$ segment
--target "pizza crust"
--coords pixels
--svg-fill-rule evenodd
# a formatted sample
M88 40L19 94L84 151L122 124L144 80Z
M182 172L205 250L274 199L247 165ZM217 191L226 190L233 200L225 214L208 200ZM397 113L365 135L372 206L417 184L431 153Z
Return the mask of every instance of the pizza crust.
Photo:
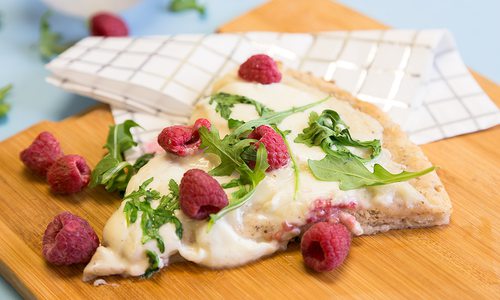
M433 172L409 181L412 186L427 199L427 203L420 203L402 213L395 213L377 209L359 210L354 213L364 230L364 234L372 234L392 229L415 228L448 224L452 210L451 201L437 173ZM332 82L327 82L308 73L299 72L291 69L283 70L289 76L309 86L333 95L337 99L348 102L354 107L376 119L384 127L383 138L383 145L391 154L394 161L406 167L407 171L417 171L433 166L420 148L411 142L406 133L381 110L372 104L359 100L349 93L339 88Z

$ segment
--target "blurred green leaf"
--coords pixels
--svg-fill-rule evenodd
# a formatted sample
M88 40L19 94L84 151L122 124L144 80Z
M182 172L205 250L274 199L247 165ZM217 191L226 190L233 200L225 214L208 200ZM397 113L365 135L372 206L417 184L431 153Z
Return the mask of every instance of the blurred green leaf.
M39 51L43 59L48 60L64 51L74 44L74 42L63 43L61 34L52 31L50 27L49 20L51 13L50 11L46 11L42 16L40 20L40 28L39 47Z
M9 84L0 89L0 117L3 117L7 114L11 107L10 104L4 102L7 95L13 87L12 84Z
M170 2L169 10L173 12L178 12L188 10L196 10L202 15L206 14L206 10L205 5L201 4L196 0L172 0L171 4Z

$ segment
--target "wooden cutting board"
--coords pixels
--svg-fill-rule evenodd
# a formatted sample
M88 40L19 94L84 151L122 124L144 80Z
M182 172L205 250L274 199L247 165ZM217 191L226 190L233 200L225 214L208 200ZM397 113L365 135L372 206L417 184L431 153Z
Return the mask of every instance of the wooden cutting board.
M0 143L0 257L0 273L26 298L106 299L111 298L183 298L187 299L226 298L297 299L320 298L497 298L500 293L500 204L498 190L500 179L500 127L485 131L440 141L423 146L425 152L435 164L441 167L439 173L451 197L454 207L451 224L444 227L416 230L405 230L354 239L350 255L343 267L330 273L314 274L305 269L296 245L284 252L243 267L229 270L211 270L188 263L174 264L148 280L113 278L109 281L118 285L95 287L80 280L83 266L65 267L53 267L45 263L41 255L41 240L45 227L58 212L68 210L87 219L101 236L103 224L120 203L118 195L106 193L101 189L87 190L75 196L53 196L46 184L25 170L18 157L20 151L27 146L38 133L44 130L51 131L59 138L65 153L75 153L85 156L92 168L104 153L102 148L107 132L106 128L113 122L108 106L101 105L87 112L56 123L43 122L5 141ZM220 31L268 30L293 32L341 29L374 29L387 27L375 21L338 4L325 0L277 0L269 3L221 27ZM500 104L500 87L475 73L476 79L495 102Z

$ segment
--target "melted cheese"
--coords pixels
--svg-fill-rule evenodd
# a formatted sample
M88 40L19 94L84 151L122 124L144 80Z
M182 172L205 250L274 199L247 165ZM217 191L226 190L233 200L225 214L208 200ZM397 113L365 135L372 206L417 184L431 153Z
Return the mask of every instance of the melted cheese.
M286 246L289 239L299 234L298 228L306 223L305 219L314 201L321 199L331 200L333 204L355 203L357 207L366 209L380 207L409 206L423 198L412 186L405 182L382 186L341 192L337 182L323 182L315 179L307 166L307 159L322 159L325 155L319 147L310 147L292 142L307 125L309 113L313 110L320 114L326 108L336 110L349 127L353 138L361 140L382 139L383 128L377 121L340 100L332 99L307 111L295 114L285 119L279 126L281 130L292 130L287 139L300 170L300 185L297 199L293 201L294 187L294 176L291 166L268 173L265 179L259 184L253 197L243 206L229 213L219 220L208 230L206 221L191 220L178 211L177 215L183 225L184 233L182 241L176 237L174 225L167 223L160 228L160 234L165 242L166 250L161 254L154 241L141 244L142 231L138 222L127 226L123 209L125 201L111 217L104 228L102 244L84 271L84 279L88 280L100 276L115 274L135 276L142 275L149 266L145 250L155 251L161 258L160 268L167 265L171 256L177 253L187 260L207 266L217 268L241 265L273 253ZM220 91L247 96L263 103L276 111L285 110L293 106L300 106L326 98L325 94L290 78L285 78L281 84L263 85L237 81L233 81L221 86ZM218 157L208 154L200 154L184 158L165 153L155 157L132 178L127 188L127 194L137 189L141 183L150 178L155 178L150 186L164 194L168 194L168 180L173 179L179 183L185 171L196 168L208 171L219 163ZM196 104L191 121L201 117L209 119L222 136L230 132L226 122L205 99ZM259 117L252 105L235 105L231 118L247 121ZM401 166L392 161L389 152L384 149L379 157L366 165L369 169L376 162L393 172L401 171ZM362 234L362 229L352 216L344 212L340 217L345 223L351 224L350 228L356 234ZM227 177L215 177L221 183L225 183L233 178ZM284 230L288 225L291 230Z

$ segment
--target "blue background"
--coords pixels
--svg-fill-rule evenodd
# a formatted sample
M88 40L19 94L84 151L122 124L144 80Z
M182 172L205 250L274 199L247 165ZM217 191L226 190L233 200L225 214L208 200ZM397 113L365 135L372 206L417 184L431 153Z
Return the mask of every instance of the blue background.
M0 30L0 87L12 82L15 86L7 100L13 107L7 118L0 118L0 141L44 119L57 121L79 112L97 103L93 100L67 93L45 83L47 72L44 68L44 62L40 59L37 48L39 22L40 16L48 9L38 0L0 0L1 25ZM376 1L356 0L343 0L342 2L388 25L399 28L447 28L454 34L463 57L467 65L496 82L500 82L500 19L498 15L500 8L500 1L474 0L380 0ZM164 34L169 33L211 33L220 25L265 2L264 0L207 0L207 16L201 18L195 11L174 14L166 11L167 0L145 0L122 14L130 27L132 35ZM62 33L67 40L77 40L87 35L86 24L81 20L54 14L50 21L54 30ZM0 277L0 299L19 299L19 295L6 283Z

